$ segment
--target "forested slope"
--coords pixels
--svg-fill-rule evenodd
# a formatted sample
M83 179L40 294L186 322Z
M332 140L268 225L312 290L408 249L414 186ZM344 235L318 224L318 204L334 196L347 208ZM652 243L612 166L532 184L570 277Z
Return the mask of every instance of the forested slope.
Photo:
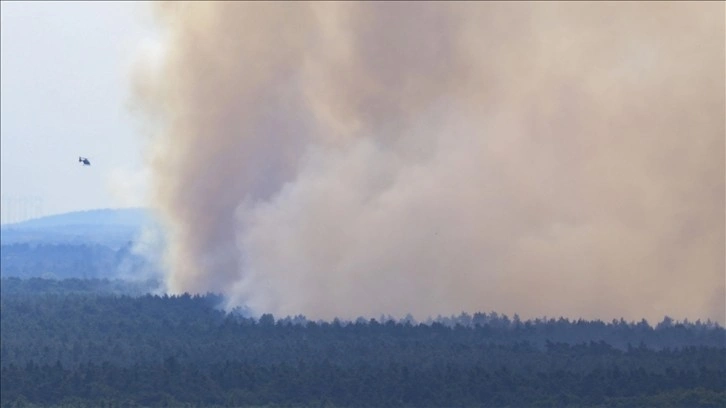
M726 406L726 353L724 328L712 323L684 323L665 319L654 327L644 321L637 323L550 319L523 321L494 313L463 314L419 324L410 320L360 319L354 322L313 322L301 316L278 319L269 314L256 319L220 310L221 297L212 294L205 296L160 296L71 290L85 281L59 283L36 281L33 287L4 279L0 303L2 386L0 400L3 406L26 402L43 405L97 406L104 403L151 406L188 404L214 406L486 406Z

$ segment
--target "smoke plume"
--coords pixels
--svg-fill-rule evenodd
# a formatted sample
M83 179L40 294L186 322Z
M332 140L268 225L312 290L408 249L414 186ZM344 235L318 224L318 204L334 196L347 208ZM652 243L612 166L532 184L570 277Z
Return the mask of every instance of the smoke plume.
M725 287L724 148L724 6L723 2L619 3L488 2L454 3L163 2L155 10L162 32L163 57L140 68L134 82L136 98L146 115L150 132L153 205L163 216L169 237L167 283L171 291L224 292L231 306L246 305L259 312L319 318L414 314L420 316L491 310L524 317L559 316L612 319L710 318L723 323Z

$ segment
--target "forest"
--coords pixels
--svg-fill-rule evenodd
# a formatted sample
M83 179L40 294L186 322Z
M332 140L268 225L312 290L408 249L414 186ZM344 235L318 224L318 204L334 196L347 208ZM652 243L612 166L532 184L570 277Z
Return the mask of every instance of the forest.
M409 316L396 319L389 316L328 321L311 320L302 315L279 317L268 314L255 318L242 309L223 311L223 298L218 294L172 296L148 293L157 283L74 279L66 280L3 278L0 299L0 403L3 407L26 406L146 406L365 407L408 406L517 407L521 406L726 407L726 330L712 321L676 321L666 316L661 322L592 321L545 317L531 320L490 312L461 313L457 316L438 316L419 323Z

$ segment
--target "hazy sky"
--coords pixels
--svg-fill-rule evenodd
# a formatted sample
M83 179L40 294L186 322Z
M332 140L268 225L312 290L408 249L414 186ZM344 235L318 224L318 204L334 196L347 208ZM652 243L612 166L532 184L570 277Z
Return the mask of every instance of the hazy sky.
M128 2L12 2L2 1L1 6L2 101L1 106L1 161L2 223L13 222L24 218L76 210L141 205L137 191L142 178L141 140L135 122L127 109L129 70L139 50L151 36L152 25L145 4ZM88 156L92 162L92 167L81 167L78 162L78 155Z

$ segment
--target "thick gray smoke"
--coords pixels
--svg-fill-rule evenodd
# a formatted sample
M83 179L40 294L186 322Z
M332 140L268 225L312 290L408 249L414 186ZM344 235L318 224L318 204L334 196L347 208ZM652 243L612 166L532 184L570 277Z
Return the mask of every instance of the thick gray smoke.
M484 310L531 317L544 315L612 319L710 318L724 323L724 175L724 3L622 3L377 3L312 3L194 2L161 4L156 11L163 31L163 58L156 69L140 69L134 87L151 126L154 205L163 215L170 236L168 284L172 291L224 292L232 305L247 305L257 311L322 318L412 314L417 317Z

